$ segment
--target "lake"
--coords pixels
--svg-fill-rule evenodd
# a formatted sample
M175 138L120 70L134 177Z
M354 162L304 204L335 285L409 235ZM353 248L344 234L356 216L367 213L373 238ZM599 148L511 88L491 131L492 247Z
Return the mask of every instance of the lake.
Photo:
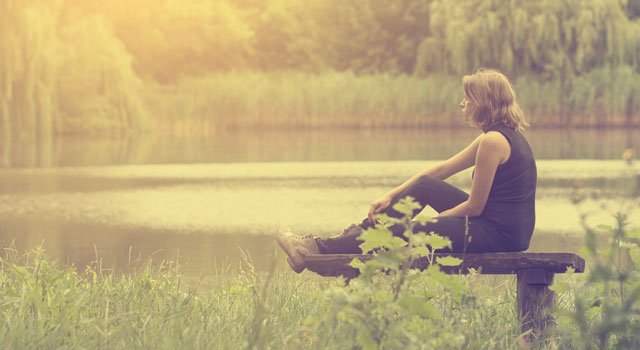
M288 130L222 131L196 136L67 137L39 142L27 139L4 140L0 173L0 239L5 247L12 242L21 251L40 245L44 246L48 254L80 268L100 257L104 266L122 268L137 258L178 259L189 274L207 273L213 267L237 263L246 254L259 266L269 266L277 250L271 236L282 222L288 223L295 232L330 235L363 218L370 202L418 171L460 150L477 134L472 129L370 131L352 130ZM538 159L539 177L536 230L530 251L575 251L582 243L581 213L587 213L588 225L612 222L612 213L621 210L639 218L640 164L622 161L622 152L629 148L639 151L640 130L533 130L526 133ZM450 178L453 184L468 190L471 174L467 171ZM585 198L577 205L571 200L578 196Z

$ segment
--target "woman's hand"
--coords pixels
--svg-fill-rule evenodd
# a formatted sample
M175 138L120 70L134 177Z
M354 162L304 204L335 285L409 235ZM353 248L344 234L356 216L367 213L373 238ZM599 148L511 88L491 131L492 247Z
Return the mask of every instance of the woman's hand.
M374 201L370 204L370 206L368 214L368 219L371 224L375 224L376 222L374 215L377 214L381 212L389 206L392 200L392 196L386 195Z

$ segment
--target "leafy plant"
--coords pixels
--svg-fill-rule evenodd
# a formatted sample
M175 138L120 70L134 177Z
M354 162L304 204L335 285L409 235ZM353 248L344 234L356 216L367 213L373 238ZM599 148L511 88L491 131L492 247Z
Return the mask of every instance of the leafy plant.
M383 215L378 215L381 224L362 233L360 237L363 242L360 246L363 252L374 251L373 258L365 262L355 259L350 264L361 272L359 276L344 285L329 289L328 294L335 302L335 313L338 319L352 326L358 345L364 349L397 348L419 344L431 348L458 347L465 343L465 337L458 332L448 331L446 325L449 321L444 319L440 308L446 305L456 307L470 299L467 286L464 280L444 274L440 269L440 265L457 266L463 261L452 257L435 260L434 252L452 246L449 239L431 232L413 232L417 222L423 225L432 220L425 216L418 216L414 222L411 214L420 207L410 196L395 204L393 208L405 216L398 219ZM427 259L430 264L423 272L410 268L414 260L422 258ZM403 235L405 239L393 235L388 227L393 224L401 224L405 229Z
M614 216L615 222L614 226L600 225L594 229L586 224L584 214L581 219L586 233L586 246L579 252L587 258L589 271L582 279L570 273L568 282L556 283L553 289L564 294L569 300L555 312L558 322L558 333L563 344L584 349L623 349L640 348L640 245L640 228L631 231L629 217L625 214L617 212ZM597 238L608 235L608 244L605 249L601 249Z

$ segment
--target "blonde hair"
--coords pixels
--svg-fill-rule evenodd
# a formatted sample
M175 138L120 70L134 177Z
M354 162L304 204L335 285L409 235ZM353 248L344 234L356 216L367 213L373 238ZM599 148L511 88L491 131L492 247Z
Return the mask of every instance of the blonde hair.
M495 70L485 69L481 69L471 75L467 75L463 77L463 86L465 97L469 101L465 110L465 119L471 122L485 132L495 125L500 123L520 131L524 130L529 125L525 119L524 114L519 104L516 99L516 95L509 81L505 75Z

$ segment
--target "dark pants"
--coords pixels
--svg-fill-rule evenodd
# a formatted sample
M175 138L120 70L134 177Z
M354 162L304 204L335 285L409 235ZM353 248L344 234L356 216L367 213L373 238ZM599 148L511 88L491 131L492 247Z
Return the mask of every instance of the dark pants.
M414 232L434 232L449 238L452 243L452 248L440 251L461 252L485 252L516 251L505 241L505 237L483 220L481 217L469 217L467 222L465 217L440 217L424 226L416 223L414 227ZM397 201L408 196L413 197L420 205L422 209L414 211L413 216L417 215L428 205L438 212L441 212L454 207L468 199L468 194L454 186L432 176L425 175L421 177L411 186L394 198L389 206L383 212L391 217L399 218L404 215L391 208ZM361 253L359 245L363 242L357 239L360 233L354 233L336 237L315 239L322 254L334 254ZM395 224L390 229L396 236L406 239L403 235L405 227L399 224ZM374 226L365 219L358 225L364 229Z

